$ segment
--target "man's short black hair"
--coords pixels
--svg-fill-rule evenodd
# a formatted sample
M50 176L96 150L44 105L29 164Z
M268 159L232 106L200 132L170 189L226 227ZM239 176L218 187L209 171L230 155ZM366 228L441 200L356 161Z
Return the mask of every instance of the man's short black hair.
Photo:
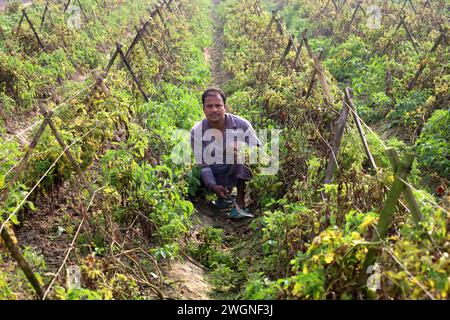
M215 96L220 95L223 101L224 105L226 104L226 97L224 93L221 89L215 88L207 88L202 95L202 104L204 105L207 96Z

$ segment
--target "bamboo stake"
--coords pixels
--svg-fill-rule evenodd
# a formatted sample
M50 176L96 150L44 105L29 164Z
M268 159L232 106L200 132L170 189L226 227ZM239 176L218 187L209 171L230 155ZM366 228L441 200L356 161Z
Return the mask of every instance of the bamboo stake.
M48 2L46 2L46 4L43 15L42 15L40 27L40 31L42 31L42 30L44 23L48 10Z
M272 26L274 21L275 21L275 14L276 10L272 11L272 16L267 27L266 28L265 33L264 31L264 36L265 38L268 34Z
M313 88L315 86L316 80L316 76L317 72L316 69L314 69L312 75L309 86L307 92L305 96L305 100L309 100L307 99L309 98Z
M59 132L51 119L51 112L49 112L42 106L40 106L42 112L46 118L51 129L54 135L61 147L64 151L68 160L77 173L78 176L81 181L89 192L92 197L94 190L87 180L78 163L75 159L63 140L60 135Z
M46 50L41 40L34 27L34 26L30 20L26 12L26 9L23 9L22 12L23 12L23 16L27 21L30 27L31 28L34 35L37 40L38 43L41 49L45 52L46 52Z
M124 54L119 43L116 43L117 50L121 57L124 63L132 77L138 88L144 98L146 102L149 102L149 99L147 95L143 89L139 81L133 71L132 68Z
M105 69L103 73L103 78L105 78L109 72L119 53L117 47L113 54L108 63L108 64Z
M283 53L283 55L280 62L280 65L284 65L286 61L286 58L289 53L290 52L293 45L293 40L291 36L290 35L288 42L288 43Z
M414 86L416 82L422 73L425 68L427 63L426 62L423 58L418 69L415 74L415 75L408 85L408 91L410 91ZM444 37L444 34L441 32L439 36L437 38L434 44L429 53L433 53L443 41Z
M41 299L43 296L43 290L41 284L34 273L31 267L25 259L23 255L21 254L20 249L17 243L17 240L12 229L7 225L1 230L1 237L6 247L10 253L12 257L17 263L24 273L26 277L37 294Z
M38 143L44 131L48 124L48 120L44 118L44 120L40 127L36 133L32 141L29 145L27 150L24 156L17 167L15 169L13 177L9 180L8 185L11 186L18 181L18 179L20 175L25 169L26 168L28 159L29 159ZM7 198L9 193L9 188L6 188L2 193L0 199L0 201L6 201Z
M144 41L143 42L143 37L140 37L140 43L141 43L145 53L146 53L147 58L149 58L150 60L151 56L150 53ZM138 31L139 30L136 26L135 28L138 33ZM142 30L146 27L144 26L140 31L144 31Z
M83 7L80 1L81 0L77 0L78 3L82 14L85 20L86 23L88 20L87 16L86 15Z
M136 34L136 35L133 40L127 51L125 55L125 56L128 60L130 56L132 51L138 42L142 35L142 29L139 29Z
M388 194L381 212L380 215L379 221L376 227L376 231L373 236L371 241L376 242L384 238L387 234L387 232L392 222L395 209L398 199L404 188L404 184L401 180L405 180L411 169L414 158L414 155L410 154L406 154L404 160L399 163L398 169L392 186ZM366 295L368 295L367 284L367 278L368 280L367 272L368 268L374 264L379 250L375 248L369 248L368 252L361 271L359 280L362 287L366 289Z
M298 70L297 69L297 62L301 63L300 64L300 68L304 67L300 56L301 54L303 43L303 39L300 39L300 42L296 51L296 55L294 61L294 69Z
M400 11L402 13L404 9L407 2L409 2L411 7L412 8L414 13L417 14L416 10L411 0L404 0L403 6L402 7Z
M12 257L17 263L22 270L35 291L38 295L42 299L43 293L41 285L30 266L21 253L13 230L9 226L8 224L5 224L1 231L1 237L5 245ZM16 168L12 179L8 181L8 186L1 194L0 201L6 202L9 192L9 186L12 186L18 179L20 175L26 168L27 162L49 122L44 119L44 121L31 142L24 157Z
M346 100L350 107L352 111L354 117L355 123L358 129L359 134L365 150L367 156L372 169L376 172L377 168L373 157L371 153L366 139L363 131L361 125L358 114L357 113L356 108L351 98L350 92L350 88L346 87L345 92Z
M170 12L172 13L173 12L171 8L170 9L170 4L165 0L163 0L164 3L169 11Z
M166 33L169 38L171 37L169 30L162 15L160 7L158 7L157 12L158 16L160 19L164 27Z
M326 171L326 176L323 184L329 184L332 182L332 178L334 171L337 166L337 156L339 152L341 142L345 127L346 122L348 117L349 109L347 103L344 102L342 110L338 119L336 120L334 137L332 141L330 154ZM346 97L343 98L346 99Z
M308 39L306 35L307 34L307 30L305 30L302 34L303 41L307 50L308 54L313 61L314 63L314 67L317 72L316 73L318 76L319 80L321 83L322 88L324 96L325 102L330 105L334 104L334 103L328 84L324 69L320 62L322 58L323 52L321 51L319 55L319 56L314 55L310 46L309 43Z
M416 44L414 39L410 31L405 22L404 17L401 18L402 24L403 26L406 31L408 36L410 40L413 45L413 46L417 53L419 53L419 51Z
M417 228L419 224L423 219L419 206L413 194L411 187L405 184L403 191L403 193L408 204L409 211L410 211L414 222ZM400 160L397 153L394 149L387 149L386 153L390 161L393 168L394 173L397 173L400 166Z

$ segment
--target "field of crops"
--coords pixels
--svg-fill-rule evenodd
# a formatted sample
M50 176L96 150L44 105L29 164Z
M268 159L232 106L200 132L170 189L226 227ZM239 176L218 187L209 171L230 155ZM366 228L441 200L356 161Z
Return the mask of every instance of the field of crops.
M444 0L163 0L75 0L0 3L0 300L33 299L75 300L238 299L311 299L346 300L391 299L448 300L450 291L450 63L449 2ZM222 88L227 97L227 112L246 118L258 133L271 131L270 141L261 140L273 167L267 171L268 162L247 164L253 174L244 200L255 217L235 220L218 212L211 204L218 198L202 186L202 177L192 155L180 161L180 153L189 149L189 130L203 118L202 91L211 86Z

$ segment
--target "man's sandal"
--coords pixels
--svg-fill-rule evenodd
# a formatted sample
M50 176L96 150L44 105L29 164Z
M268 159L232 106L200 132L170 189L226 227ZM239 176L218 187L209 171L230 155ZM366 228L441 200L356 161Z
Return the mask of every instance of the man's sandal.
M217 208L221 210L231 208L229 207L233 206L234 201L234 197L233 195L228 199L219 198L217 201L214 201L212 202Z
M235 205L234 207L230 212L228 215L229 217L234 219L247 218L252 218L254 217L249 211L247 208L241 208L235 203L233 204Z

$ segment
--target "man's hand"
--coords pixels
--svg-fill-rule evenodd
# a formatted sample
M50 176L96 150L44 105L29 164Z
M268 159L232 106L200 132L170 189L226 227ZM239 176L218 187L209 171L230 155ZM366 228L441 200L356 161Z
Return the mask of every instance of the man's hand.
M225 199L229 197L229 193L227 189L224 186L220 185L213 185L215 186L211 186L211 188L215 193L218 197L223 198Z

